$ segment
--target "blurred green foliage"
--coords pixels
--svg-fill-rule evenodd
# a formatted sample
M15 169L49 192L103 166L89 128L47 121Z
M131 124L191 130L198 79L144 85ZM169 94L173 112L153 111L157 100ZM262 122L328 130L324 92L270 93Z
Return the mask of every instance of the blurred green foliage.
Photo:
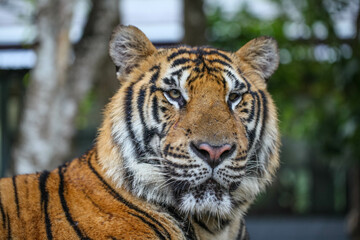
M360 162L360 94L360 50L359 33L360 29L359 0L275 0L267 2L271 16L264 16L254 11L245 1L236 14L229 13L219 6L206 6L208 22L207 37L213 46L234 51L251 39L263 35L273 36L278 42L281 61L279 68L269 81L269 89L278 107L283 144L281 158L282 165L276 181L268 192L261 196L253 212L268 211L274 213L345 213L347 206L347 170Z

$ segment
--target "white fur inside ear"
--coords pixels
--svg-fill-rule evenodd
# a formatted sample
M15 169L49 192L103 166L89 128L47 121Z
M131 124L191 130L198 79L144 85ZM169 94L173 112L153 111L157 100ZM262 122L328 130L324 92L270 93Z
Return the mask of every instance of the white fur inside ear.
M279 64L279 57L278 48L276 40L270 37L261 37L254 39L249 42L237 51L237 53L241 59L249 63L251 67L252 67L259 71L263 77L263 78L267 79L274 73L277 68Z
M109 54L111 58L115 65L119 68L118 75L121 75L124 71L129 70L136 66L141 60L154 53L156 49L144 33L137 28L133 26L125 26L119 25L114 31L109 44Z
M275 43L271 41L263 46L259 51L261 53L257 60L256 60L260 67L263 73L265 78L268 78L274 73L278 66L279 62L279 57L276 43Z

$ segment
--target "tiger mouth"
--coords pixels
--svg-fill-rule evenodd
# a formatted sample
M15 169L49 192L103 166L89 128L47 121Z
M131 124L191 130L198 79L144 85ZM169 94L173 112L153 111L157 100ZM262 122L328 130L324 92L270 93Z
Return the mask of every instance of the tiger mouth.
M213 179L211 178L202 184L193 188L195 194L194 195L195 198L199 199L204 198L204 196L208 194L208 195L212 196L216 199L222 199L222 196L226 193L226 189L223 187L217 182Z
M179 187L174 191L175 197L180 198L185 195L189 193L193 195L195 199L203 199L210 196L214 198L215 199L221 200L223 196L227 193L228 193L228 189L225 188L212 178L210 178L203 183L199 185L195 186L192 186L188 183L183 183L183 185L180 189Z
M217 182L212 178L209 179L203 183L193 188L193 189L197 190L202 191L210 190L219 191L223 190L223 187Z

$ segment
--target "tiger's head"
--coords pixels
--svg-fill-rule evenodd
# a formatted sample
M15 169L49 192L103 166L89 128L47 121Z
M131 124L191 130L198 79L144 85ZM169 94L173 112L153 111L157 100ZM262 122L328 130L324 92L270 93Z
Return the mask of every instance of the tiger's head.
M99 134L98 143L100 162L106 173L119 187L124 187L133 194L148 201L174 207L185 214L200 216L204 215L228 217L235 213L244 213L254 198L271 180L278 166L279 138L276 108L266 88L267 80L277 68L279 59L276 41L268 37L262 37L252 40L234 53L219 50L209 47L198 47L192 48L185 46L157 49L140 30L132 26L120 26L115 29L110 44L110 55L116 66L117 74L121 87L106 108L105 119Z

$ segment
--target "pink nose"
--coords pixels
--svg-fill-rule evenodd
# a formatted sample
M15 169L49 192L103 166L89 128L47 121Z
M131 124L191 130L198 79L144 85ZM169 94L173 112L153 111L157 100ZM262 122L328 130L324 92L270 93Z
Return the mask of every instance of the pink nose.
M218 160L223 153L230 150L232 145L226 144L222 146L212 146L206 143L201 143L198 148L201 150L205 151L208 153L211 160Z
M192 147L193 150L196 154L198 156L207 162L210 166L214 168L220 164L225 158L231 154L234 150L230 144L225 144L221 146L213 146L207 143L201 143L198 145L193 144Z

